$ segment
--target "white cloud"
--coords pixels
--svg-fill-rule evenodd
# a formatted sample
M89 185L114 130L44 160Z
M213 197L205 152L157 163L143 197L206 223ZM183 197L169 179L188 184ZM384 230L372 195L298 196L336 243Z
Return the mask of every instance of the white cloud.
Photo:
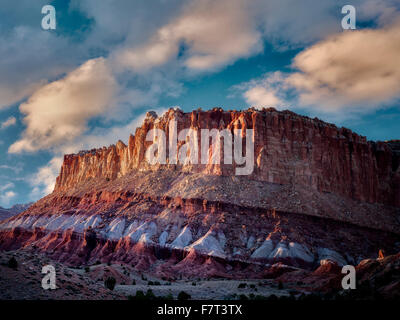
M58 176L62 165L63 159L62 157L55 157L50 160L48 164L40 168L29 180L30 183L33 188L30 196L32 200L36 200L52 192L54 188L57 176Z
M382 107L385 103L392 102L400 97L400 64L398 63L400 55L400 23L379 29L363 29L355 31L345 32L332 36L300 52L293 60L293 67L296 71L284 74L279 72L265 74L263 78L254 80L236 87L245 91L243 95L247 103L260 106L271 105L278 108L282 105L291 105L291 109L300 108L308 108L319 113L341 113L344 109L349 116L356 113L365 113Z
M3 205L8 205L10 203L11 199L15 197L17 194L13 191L6 191L5 193L0 195L0 200Z
M7 183L1 186L0 187L0 192L4 192L4 191L9 189L14 188L14 184L10 182L11 183Z
M0 165L0 169L9 170L13 171L15 174L19 174L22 170L23 164L19 163L18 164L13 166L7 165Z
M116 62L135 71L141 71L162 65L172 59L176 59L181 45L186 47L183 57L185 67L194 70L211 70L228 64L239 58L246 57L260 51L262 47L261 34L256 28L255 23L250 14L249 8L244 0L224 0L220 1L202 0L192 1L185 7L180 15L159 29L149 41L140 47L125 47L115 53Z
M83 45L79 44L71 45L68 39L60 35L50 32L44 32L39 29L36 22L35 26L26 26L24 19L19 26L15 26L8 32L4 32L3 28L9 28L0 24L1 33L0 38L0 110L8 107L23 100L49 81L51 79L57 77L74 68L80 56L85 56L82 50ZM7 15L12 13L7 11ZM38 7L39 13L41 7Z
M7 183L4 185L0 186L0 203L5 206L7 206L13 197L14 198L17 194L13 191L8 189L11 189L15 187L13 183Z
M293 66L300 71L288 76L287 83L299 91L300 102L304 105L320 106L328 111L339 111L350 106L362 106L361 110L375 109L378 105L400 97L400 65L399 61L400 53L400 22L390 27L375 30L367 29L351 32L346 32L336 35L318 43L302 52L295 57Z
M16 118L12 116L13 117L10 117L6 120L1 123L0 128L3 129L7 128L8 127L12 126L16 124Z
M51 83L42 87L33 94L26 103L21 104L20 111L26 115L24 121L27 127L23 133L21 139L10 146L9 153L18 153L24 151L36 151L42 149L47 149L73 140L84 133L86 129L88 120L105 112L110 105L112 105L112 100L117 90L117 84L106 63L105 58L91 59L62 79Z
M286 95L282 94L282 90L287 87L286 82L285 84L286 78L284 74L280 72L271 72L273 73L268 73L261 79L253 80L243 84L234 87L234 90L237 91L243 92L243 96L247 103L252 106L259 107L273 107L279 109L286 107Z

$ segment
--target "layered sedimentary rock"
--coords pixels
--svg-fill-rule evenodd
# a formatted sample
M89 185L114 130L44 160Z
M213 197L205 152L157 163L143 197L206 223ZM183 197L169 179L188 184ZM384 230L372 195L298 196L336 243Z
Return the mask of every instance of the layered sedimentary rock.
M32 248L46 252L55 258L73 265L93 263L97 261L119 261L128 263L141 270L149 270L161 276L169 276L179 273L189 276L214 276L233 277L266 276L267 265L282 262L296 267L315 268L324 260L331 260L338 264L356 264L364 258L375 258L380 248L391 254L400 251L399 142L370 142L347 129L297 115L289 111L279 112L273 109L238 111L224 111L220 109L187 113L172 108L160 118L150 112L126 145L121 141L110 147L66 155L53 193L37 202L27 211L0 224L0 249ZM236 164L172 164L170 160L165 164L150 165L145 158L146 149L154 142L145 140L150 129L157 128L165 131L169 142L171 120L176 122L178 132L183 129L228 129L233 133L235 129L254 129L254 170L251 175L235 175Z
M168 142L169 134L169 123L174 120L177 122L177 131L188 128L197 129L230 129L254 130L254 153L255 164L253 173L247 179L286 185L299 185L319 191L339 194L356 200L400 206L400 191L399 187L400 171L399 167L400 157L393 144L382 142L370 142L346 128L340 128L322 121L298 115L289 111L278 112L274 109L238 111L227 112L220 109L209 111L196 110L186 114L179 110L171 109L161 117L149 112L143 123L129 139L128 146L120 140L116 145L65 156L60 175L57 179L56 191L66 190L83 181L93 178L115 179L129 173L132 169L145 170L175 170L188 172L230 176L235 175L235 165L174 165L174 164L150 166L145 158L145 152L152 142L145 139L150 129L158 128L166 132ZM199 145L201 145L199 133Z

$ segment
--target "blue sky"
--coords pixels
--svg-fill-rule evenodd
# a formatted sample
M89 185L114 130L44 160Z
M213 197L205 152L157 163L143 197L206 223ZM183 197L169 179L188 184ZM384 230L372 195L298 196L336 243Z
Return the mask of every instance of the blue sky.
M13 1L3 1L0 11L0 206L4 207L36 200L50 192L60 168L63 154L114 143L119 139L126 141L130 132L134 131L145 111L154 110L160 112L172 106L180 106L185 112L199 107L206 109L218 106L227 109L244 109L250 106L271 106L281 110L286 109L347 127L371 140L399 139L400 107L400 65L398 61L400 54L400 2L396 0L361 0L351 2L356 9L357 29L344 31L341 26L343 1L251 0L191 0L111 1L79 0L61 1L21 0L17 7ZM41 25L41 7L50 3L56 8L57 30L42 30Z

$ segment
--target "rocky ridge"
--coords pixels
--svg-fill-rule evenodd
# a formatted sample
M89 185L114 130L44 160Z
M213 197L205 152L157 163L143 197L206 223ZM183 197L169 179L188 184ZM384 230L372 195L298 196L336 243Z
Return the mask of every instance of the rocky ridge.
M347 129L297 115L288 111L280 112L273 109L237 111L225 111L217 108L207 112L198 110L187 114L173 108L160 118L150 112L127 145L120 141L114 146L66 156L53 193L34 204L25 212L0 224L0 250L29 248L48 253L52 258L74 266L102 262L124 262L162 277L174 275L216 277L263 277L272 264L281 263L308 269L317 268L324 259L340 264L356 264L366 258L375 258L380 248L392 254L400 251L399 160L396 142L370 142ZM177 120L178 130L185 128L253 129L255 145L255 169L251 176L234 176L235 165L148 165L143 156L151 142L145 141L148 130L161 127L167 134L170 120Z

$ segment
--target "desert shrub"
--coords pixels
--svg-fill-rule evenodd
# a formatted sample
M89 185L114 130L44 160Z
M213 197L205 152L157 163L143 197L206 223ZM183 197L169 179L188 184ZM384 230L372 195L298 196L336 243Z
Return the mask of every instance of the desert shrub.
M108 277L105 281L104 283L106 288L110 289L108 290L113 290L115 287L116 283L116 279L113 277Z
M191 296L187 293L183 291L181 291L178 295L178 300L187 300L191 299Z
M174 300L174 298L172 294L170 292L168 295L163 298L166 300Z
M146 299L154 299L156 298L152 290L150 289L148 289L146 293Z
M9 259L8 264L7 264L9 268L16 269L18 268L18 263L16 259L14 258L16 257L13 257Z

